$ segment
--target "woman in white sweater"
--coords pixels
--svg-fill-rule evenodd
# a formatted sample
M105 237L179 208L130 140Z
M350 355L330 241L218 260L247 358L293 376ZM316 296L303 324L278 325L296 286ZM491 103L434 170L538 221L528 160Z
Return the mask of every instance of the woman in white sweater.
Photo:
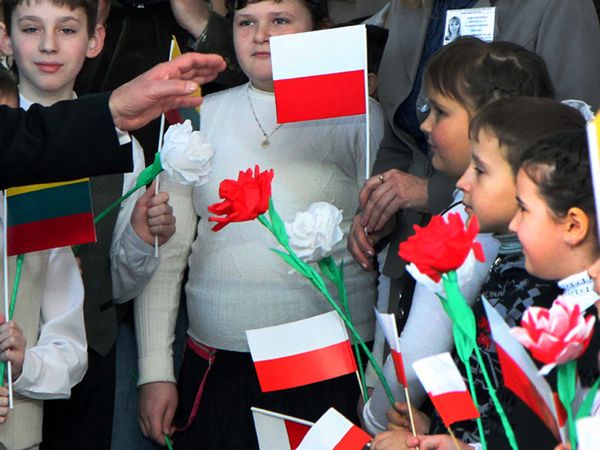
M258 448L249 407L258 406L315 421L331 406L356 420L357 382L353 375L294 389L263 394L260 390L245 337L245 330L281 324L310 317L329 311L330 307L310 283L290 270L269 248L277 246L273 238L257 221L231 225L217 233L210 231L207 206L218 202L218 185L224 178L236 178L239 171L258 164L263 169L274 168L273 199L283 219L289 221L315 201L329 201L343 211L342 229L347 232L357 205L358 192L364 181L365 165L364 115L296 123L276 124L269 44L270 36L314 30L327 22L327 9L325 0L237 1L234 22L234 41L239 62L251 82L205 98L202 108L202 128L215 151L210 183L191 190L176 186L170 194L177 222L177 232L161 251L161 264L154 278L136 302L136 315L140 353L140 423L144 432L161 443L165 442L164 434L173 432L173 415L180 402L175 423L180 427L187 423L203 372L209 364L190 349L216 348L216 358L206 379L196 416L187 431L174 434L177 449ZM373 307L376 295L375 275L363 271L349 255L343 241L334 249L333 258L345 261L345 275L351 311L358 330L367 341L373 338ZM171 346L183 272L189 264L189 277L185 288L189 320L189 340L177 391L172 365ZM382 115L372 108L371 139L374 149L382 136Z

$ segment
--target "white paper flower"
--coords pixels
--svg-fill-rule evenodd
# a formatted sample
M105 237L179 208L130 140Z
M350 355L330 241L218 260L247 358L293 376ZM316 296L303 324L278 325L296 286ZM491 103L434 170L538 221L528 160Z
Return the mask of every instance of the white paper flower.
M183 124L176 124L169 127L164 137L164 143L160 153L161 157L161 164L164 170L177 182L181 184L200 186L208 181L208 175L212 169L210 162L214 152L208 143L204 134L200 131L193 131L190 120L186 120Z
M420 272L416 265L412 263L406 266L406 269L415 280L426 287L430 291L441 295L445 297L445 290L442 281L436 283L427 275ZM471 250L468 255L463 264L456 270L459 287L462 291L462 287L469 284L473 277L475 266L477 262L473 250Z
M306 262L315 262L329 255L334 245L340 241L343 237L343 233L340 227L342 219L342 212L332 205L326 202L317 202L310 205L306 212L297 213L293 223L285 222L285 227L290 239L290 245L299 257Z

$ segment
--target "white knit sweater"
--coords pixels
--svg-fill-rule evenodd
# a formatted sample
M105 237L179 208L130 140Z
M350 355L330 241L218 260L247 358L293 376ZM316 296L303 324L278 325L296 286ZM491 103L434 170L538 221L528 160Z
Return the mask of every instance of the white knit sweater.
M153 279L136 303L136 315L140 353L140 384L156 381L173 381L170 345L179 292L180 274L188 262L189 245L193 239L189 260L190 273L186 288L190 337L216 348L237 351L248 351L245 330L280 324L313 316L330 310L328 304L308 281L290 270L270 249L277 246L275 239L257 221L229 225L217 233L209 230L214 224L207 221L207 206L218 201L218 185L224 178L237 178L239 171L258 165L263 169L274 169L273 200L283 220L291 221L297 212L305 210L314 201L329 201L343 211L342 230L347 233L358 202L358 192L364 181L365 167L365 135L364 116L285 124L272 135L267 150L260 147L264 137L250 109L250 101L263 128L268 134L277 127L273 95L251 88L247 84L205 98L201 112L202 128L215 151L210 182L191 191L179 186L170 195L177 222L177 232L161 251L161 264ZM345 249L345 240L334 249L335 260L344 259L346 281L353 318L360 333L369 340L373 335L373 307L376 295L375 274L363 272ZM382 136L382 116L376 104L371 109L371 146L376 149ZM196 230L191 228L194 224L194 212L201 217Z

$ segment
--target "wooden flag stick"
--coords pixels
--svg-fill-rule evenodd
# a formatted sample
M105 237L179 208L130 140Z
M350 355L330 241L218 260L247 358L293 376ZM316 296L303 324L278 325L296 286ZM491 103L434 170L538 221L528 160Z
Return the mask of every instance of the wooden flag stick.
M416 431L412 409L409 392L408 388L404 385L404 391L407 403L412 434L415 438L417 436ZM417 450L419 450L419 448L417 445Z
M461 447L458 440L457 439L450 426L447 427L447 428L457 450L461 450Z

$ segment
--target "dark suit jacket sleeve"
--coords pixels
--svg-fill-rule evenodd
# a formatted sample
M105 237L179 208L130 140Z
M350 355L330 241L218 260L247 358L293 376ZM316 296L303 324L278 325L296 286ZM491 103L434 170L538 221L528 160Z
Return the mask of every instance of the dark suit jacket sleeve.
M75 101L60 102L46 109L35 104L27 111L0 106L0 188L45 182L66 180L112 173L127 172L132 170L131 143L120 147L108 105L109 94L100 94L92 96L84 97Z

